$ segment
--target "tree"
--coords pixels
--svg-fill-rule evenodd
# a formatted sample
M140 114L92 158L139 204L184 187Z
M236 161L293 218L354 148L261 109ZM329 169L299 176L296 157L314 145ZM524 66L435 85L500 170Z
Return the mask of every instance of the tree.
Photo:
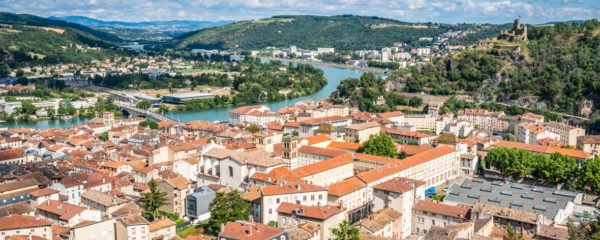
M247 131L251 133L255 133L260 131L261 130L260 127L255 124L252 124L248 126L244 129Z
M569 219L567 224L568 228L568 240L581 240L596 239L600 239L600 214L597 209L594 215L596 216L595 218L590 214L584 214L583 218L584 222L589 221L588 223L577 225L579 226L574 226L573 222Z
M24 71L21 69L20 69L16 71L16 77L20 77L24 76Z
M215 197L209 205L209 211L212 213L208 221L208 232L216 236L220 231L221 224L225 224L228 222L234 222L238 220L246 220L250 215L250 203L243 199L240 192L236 190L228 192L217 192Z
M4 78L9 76L11 71L10 67L6 64L2 64L1 66L0 64L0 78Z
M105 133L102 133L99 137L100 140L106 142L108 139L108 132L103 132Z
M138 126L145 128L149 126L149 121L145 120L140 122L139 122Z
M345 220L339 224L338 228L335 228L331 230L333 236L332 240L360 240L359 231L359 229L355 227L351 227L349 221Z
M516 137L512 134L508 133L510 134L508 134L504 136L503 137L502 139L506 141L510 141L514 142L516 141Z
M382 133L375 135L371 135L367 141L363 143L363 144L358 150L359 153L364 153L372 155L388 157L394 158L397 157L397 150L393 142L392 138L387 135L387 134L382 132Z
M418 97L414 96L415 97L411 97L409 101L409 106L414 107L418 107L422 105L423 103L423 99L422 99Z
M590 192L594 194L600 193L600 158L595 157L593 158L589 158L584 160L580 163L580 167L577 173L578 181L576 182L576 186L579 191L583 191Z
M67 114L67 110L63 107L61 105L58 109L58 113L59 115L63 115Z
M68 114L71 115L75 115L76 111L77 112L76 108L72 107L74 106L69 106L67 109Z
M514 231L510 223L508 223L506 232L506 236L503 237L504 240L523 240L524 238L523 232L521 230L518 234L515 230Z
M53 119L54 119L55 115L55 109L53 108L49 108L48 110L47 108L47 113L50 118Z
M150 129L154 129L154 130L159 128L158 123L153 121L150 121L148 126L149 126Z
M23 102L21 108L22 113L30 115L35 113L37 111L37 107L35 107L32 103L28 102Z
M140 201L141 205L143 209L143 216L149 221L153 221L155 217L159 214L158 209L167 203L167 199L166 197L167 193L161 192L158 190L158 186L154 179L152 179L148 182L148 186L151 191L142 194Z
M170 111L168 110L170 110L168 106L164 104L161 104L159 107L159 112L164 114L165 113Z
M146 100L145 100L138 102L136 105L136 107L141 109L146 110L150 108L151 107L151 103L148 101Z
M299 132L297 130L293 130L292 132L292 136L299 136Z

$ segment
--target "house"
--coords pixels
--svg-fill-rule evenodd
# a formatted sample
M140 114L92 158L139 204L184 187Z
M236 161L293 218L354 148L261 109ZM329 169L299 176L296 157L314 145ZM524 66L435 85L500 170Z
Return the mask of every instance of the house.
M132 172L134 177L134 181L137 183L147 183L152 179L157 179L159 170L153 167L143 167L141 168L134 168Z
M208 208L209 205L216 195L216 192L210 188L206 186L202 186L195 189L193 193L189 194L186 198L186 215L191 218L201 220L201 221L206 220L210 217L210 212Z
M117 233L115 226L116 222L116 219L109 219L101 221L95 222L89 221L85 221L69 229L68 229L66 233L60 233L60 231L54 231L53 233L59 237L66 235L71 239L75 240L84 239L92 239L113 240L128 239L126 238L118 238L116 233Z
M323 206L327 205L327 191L324 187L302 183L298 182L299 183L281 183L277 185L264 186L260 190L261 195L260 202L262 223L277 222L277 209L281 203L286 202L309 206Z
M70 227L74 226L84 221L101 221L101 211L86 208L64 202L52 200L48 200L37 206L36 216L52 222L54 224Z
M577 143L577 138L581 136L585 136L585 129L554 121L544 122L544 128L558 134L563 145L575 146Z
M204 148L200 160L199 179L198 183L209 184L219 184L229 186L240 190L245 188L248 184L251 176L258 172L265 174L276 168L284 165L283 160L271 157L271 154L262 150L258 150L243 152L226 149L221 146L211 146Z
M167 204L161 207L160 209L171 213L177 213L181 217L185 216L186 213L185 208L185 203L186 197L191 191L190 182L185 177L178 176L174 178L165 179L158 183L158 189L162 192L166 192Z
M346 153L343 155L337 156L329 159L303 166L292 171L292 174L310 184L313 184L319 186L327 186L353 176L353 159L352 154Z
M84 191L84 183L83 183L72 176L68 176L63 178L61 182L52 183L51 188L59 191L59 194L68 197L68 203L73 204L80 204L80 196Z
M163 219L154 221L149 224L150 236L153 240L169 240L174 237L176 236L176 227L175 222L167 218Z
M471 206L463 205L454 206L441 203L426 201L428 200L420 200L413 208L413 224L412 231L413 233L425 235L432 226L445 227L449 224L453 224L462 223L471 219Z
M354 223L353 225L368 233L373 235L395 239L403 239L402 214L402 213L392 208L385 208L377 211L367 216L359 222Z
M305 145L303 145L297 148L298 156L296 162L291 169L295 169L329 159L336 157L341 156L347 153L346 151L340 150L317 147ZM322 135L316 135L319 136L324 136Z
M407 238L412 232L412 228L411 230L413 219L412 210L419 200L424 200L425 182L406 178L397 177L374 186L373 187L373 193L374 197L373 202L373 210L377 211L386 208L391 208L402 213L401 220L401 224L402 228L400 238Z
M31 198L30 198L33 205L36 206L49 199L57 201L59 200L59 191L56 190L51 188L42 188L44 189L40 189L30 192L29 194Z
M299 137L303 138L312 136L316 135L318 129L321 124L326 123L331 124L335 128L338 133L343 133L346 126L350 125L352 120L351 118L340 116L328 116L330 117L312 118L304 119L299 122Z
M307 222L317 225L320 229L319 235L321 240L326 240L330 239L331 233L331 229L337 228L339 223L346 219L345 213L341 207L337 206L307 206L285 202L280 204L277 210L278 214L278 218L277 222L279 227L285 229L297 226Z
M379 134L381 126L378 122L367 122L366 123L362 123L350 125L345 128L345 132L344 141L347 142L355 142L362 143L368 140L371 135L375 135Z
M32 216L16 215L12 215L4 218L0 218L0 237L5 238L16 235L37 236L46 239L52 239L52 222L36 218Z
M279 240L290 239L287 231L282 229L259 223L251 220L247 221L239 220L235 222L228 222L222 229L221 233L219 233L218 240Z
M191 181L196 182L198 179L198 167L199 159L194 157L188 157L184 159L175 160L173 163L173 172L174 172L178 174Z
M269 108L263 105L255 105L253 106L246 106L235 109L229 112L229 124L233 125L242 124L248 125L252 124L260 126L269 124L271 122L275 121L280 122L280 116L271 111Z
M588 135L586 136L581 136L577 137L577 149L579 149L587 153L588 153L592 154L596 156L600 156L600 135Z
M338 206L342 206L344 207L349 220L351 223L361 220L370 210L370 203L367 199L367 185L356 177L352 177L333 184L328 187L328 204Z
M146 219L139 214L133 214L122 218L118 218L116 221L115 226L117 238L119 240L136 240L145 239L150 240L149 223Z
M102 216L105 217L111 215L115 211L125 205L128 201L105 193L94 190L89 190L81 194L81 206L88 207L94 209L100 210Z

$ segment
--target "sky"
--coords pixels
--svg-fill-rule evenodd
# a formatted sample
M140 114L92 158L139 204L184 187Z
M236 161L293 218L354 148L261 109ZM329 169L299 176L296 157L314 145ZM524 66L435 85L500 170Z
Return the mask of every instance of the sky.
M250 20L285 14L336 15L347 14L384 17L410 22L463 23L506 23L520 17L523 23L537 24L554 21L581 20L600 17L600 0L180 0L176 1L154 0L0 0L0 11L32 14L45 17L54 16L84 16L102 20L134 22L162 20L199 20L208 21L231 20Z

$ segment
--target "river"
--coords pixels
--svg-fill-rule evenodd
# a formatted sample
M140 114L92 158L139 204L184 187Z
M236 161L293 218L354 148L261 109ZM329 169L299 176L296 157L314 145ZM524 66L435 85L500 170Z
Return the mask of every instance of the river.
M259 103L268 107L273 111L277 110L288 105L292 105L301 100L312 99L316 100L320 98L328 97L337 87L343 79L350 78L358 78L365 72L363 71L326 66L318 65L314 66L322 70L328 82L322 89L310 95L292 99L280 101L264 103ZM168 112L167 116L177 121L184 122L188 122L193 120L216 121L223 121L228 119L228 112L243 105L236 105L234 106L229 106L197 111L181 112ZM0 128L6 127L11 128L28 127L40 129L55 128L68 128L75 125L83 123L90 119L73 119L71 120L46 120L34 121L23 123L4 123L0 124ZM378 74L376 76L383 76Z

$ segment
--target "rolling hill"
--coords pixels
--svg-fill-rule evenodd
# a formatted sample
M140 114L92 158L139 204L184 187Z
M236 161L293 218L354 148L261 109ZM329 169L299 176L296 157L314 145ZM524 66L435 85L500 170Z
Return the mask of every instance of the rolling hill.
M77 30L91 35L98 39L112 43L123 43L124 40L115 35L111 34L101 31L95 30L91 28L77 24L59 20L55 20L27 14L18 14L6 12L0 12L0 23L9 24L16 24L36 26L49 27L69 28Z
M497 34L497 38L483 40L463 51L445 58L437 59L430 64L400 70L378 85L386 87L361 86L361 82L353 81L342 82L332 98L358 106L362 101L363 108L369 108L373 98L383 95L389 100L393 100L390 93L397 92L427 93L433 95L451 95L460 94L469 95L484 102L494 101L510 105L516 104L522 107L540 108L587 117L596 124L595 131L600 131L600 48L600 22L594 19L586 21L582 24L557 23L552 26L538 26L528 28L527 35L521 34L516 38L509 33Z
M490 36L506 26L501 25L459 24L452 24L410 23L384 18L346 15L338 16L330 16L291 15L289 16L275 16L271 18L251 21L243 21L187 33L176 38L169 42L165 47L179 49L191 49L195 48L216 49L263 49L270 46L281 47L287 47L293 45L306 49L314 49L320 47L332 47L343 50L377 49L392 46L397 42L406 43L410 45L419 45L419 37L436 37L448 31L471 30L476 31L475 37L471 42L475 42L479 38Z
M112 21L104 21L81 16L73 16L59 17L51 16L50 19L60 20L75 23L89 27L102 28L131 28L158 31L166 31L170 32L175 31L184 32L196 30L204 28L213 27L224 25L233 22L231 21L189 21L183 20L161 21L130 22Z

